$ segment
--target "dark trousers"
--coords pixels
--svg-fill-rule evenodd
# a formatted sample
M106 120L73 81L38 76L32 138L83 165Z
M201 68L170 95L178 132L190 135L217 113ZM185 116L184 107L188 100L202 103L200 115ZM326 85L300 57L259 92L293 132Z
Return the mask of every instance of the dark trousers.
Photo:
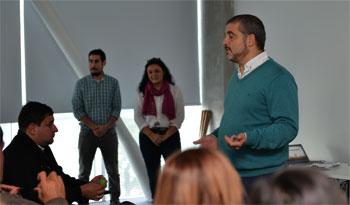
M178 131L164 141L158 146L153 143L148 137L148 136L140 132L139 137L139 141L140 147L146 166L149 179L149 183L152 195L152 199L154 197L157 181L158 174L160 167L160 158L162 155L165 161L171 154L177 151L181 150L180 136ZM165 133L166 129L160 129L154 128L156 129L151 129L154 133L163 134Z
M97 148L100 148L103 158L107 172L108 176L109 187L111 192L111 201L119 203L120 189L120 183L118 167L118 139L114 128L108 131L104 136L100 137L96 137L91 131L87 132L80 131L78 147L79 149L79 166L80 164L79 173L79 179L85 181L89 181L89 177L91 172L92 164Z

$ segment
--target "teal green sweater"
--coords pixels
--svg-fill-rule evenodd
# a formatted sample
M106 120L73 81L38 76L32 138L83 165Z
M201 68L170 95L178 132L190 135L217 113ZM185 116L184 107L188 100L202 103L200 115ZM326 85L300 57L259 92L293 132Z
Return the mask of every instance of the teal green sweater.
M242 177L256 176L271 173L282 167L285 163L288 157L288 143L292 141L296 136L298 131L298 104L297 85L292 75L284 68L273 60L270 59L264 63L242 79L238 78L236 69L230 81L224 103L224 113L219 127L212 134L218 138L219 149L226 154ZM247 140L242 148L238 150L232 149L224 140L225 135L232 136L242 132L246 132L247 136Z

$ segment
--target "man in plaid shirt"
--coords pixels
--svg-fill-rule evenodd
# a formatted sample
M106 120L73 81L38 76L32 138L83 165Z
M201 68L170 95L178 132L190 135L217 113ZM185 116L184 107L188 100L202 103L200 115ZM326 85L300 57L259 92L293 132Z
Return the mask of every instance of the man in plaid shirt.
M115 123L119 117L121 109L121 100L118 80L104 73L103 70L106 63L106 57L104 51L100 49L96 49L89 52L89 63L90 75L84 77L78 80L76 84L72 100L74 116L80 121L81 128L78 145L79 151L79 179L89 182L89 178L96 149L99 147L101 151L109 179L108 178L111 194L111 204L119 204L120 188L120 182L118 168L118 141L115 129Z

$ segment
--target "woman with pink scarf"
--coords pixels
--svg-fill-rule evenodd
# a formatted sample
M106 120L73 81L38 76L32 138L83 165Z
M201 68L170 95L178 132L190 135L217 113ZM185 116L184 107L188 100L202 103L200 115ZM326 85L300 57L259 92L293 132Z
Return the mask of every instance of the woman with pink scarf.
M173 153L181 150L180 136L178 131L184 119L184 104L182 95L180 90L175 84L170 73L168 68L160 58L153 58L147 61L142 79L138 87L138 96L134 114L134 118L136 123L140 129L139 140L140 147L146 166L149 179L150 187L152 194L152 198L154 197L157 177L160 167L160 158L162 155L165 160Z

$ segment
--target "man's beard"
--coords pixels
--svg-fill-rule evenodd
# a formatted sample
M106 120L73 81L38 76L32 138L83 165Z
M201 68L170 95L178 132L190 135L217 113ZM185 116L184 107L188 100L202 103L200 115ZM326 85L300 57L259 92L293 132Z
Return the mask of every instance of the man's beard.
M232 59L230 59L231 61L235 63L239 63L239 60L244 58L244 57L248 55L249 51L247 46L245 45L243 50L238 54L233 55Z
M92 70L91 74L93 77L97 77L103 74L103 72L102 71L98 71L94 72Z
M101 72L97 73L91 73L92 76L95 77L99 76L103 73Z

